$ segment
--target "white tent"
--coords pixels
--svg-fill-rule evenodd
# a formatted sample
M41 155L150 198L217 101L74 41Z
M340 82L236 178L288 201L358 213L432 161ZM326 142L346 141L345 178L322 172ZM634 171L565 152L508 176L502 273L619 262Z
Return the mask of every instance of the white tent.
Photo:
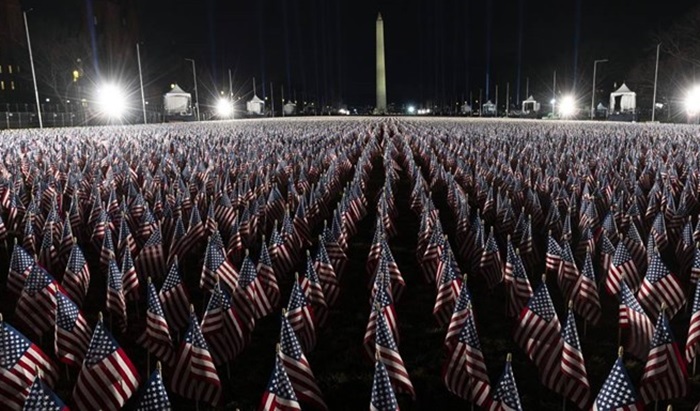
M461 107L461 114L464 115L470 115L472 112L472 106L465 102Z
M246 103L247 110L249 114L260 115L264 115L264 105L265 105L264 101L254 94L253 98Z
M485 103L484 103L482 108L481 113L482 116L487 115L496 115L496 105L489 100Z
M522 102L522 111L527 114L535 112L538 112L540 109L540 103L537 102L531 94L527 99Z
M622 112L634 112L636 108L636 93L632 91L623 83L617 90L611 93L610 98L610 113Z
M289 115L294 115L296 112L296 104L290 101L288 101L283 107L283 111L284 115L288 116Z
M191 102L192 98L191 94L186 92L176 84L173 84L171 90L163 95L164 110L166 116L188 116L192 114L192 107Z

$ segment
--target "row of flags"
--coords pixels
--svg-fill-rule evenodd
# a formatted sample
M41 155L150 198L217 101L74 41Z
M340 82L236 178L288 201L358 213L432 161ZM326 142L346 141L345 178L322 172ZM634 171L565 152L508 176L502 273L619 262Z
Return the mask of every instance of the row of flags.
M400 232L394 193L400 180L407 177L412 185L410 207L420 218L416 257L425 281L435 286L434 318L446 330L443 381L450 392L481 407L495 410L522 409L509 355L501 378L491 387L466 277L483 282L489 288L506 287L508 316L518 318L513 340L537 367L543 384L581 408L618 409L637 407L654 400L684 397L687 391L685 364L700 353L700 299L696 286L684 359L668 324L689 300L688 285L697 282L700 260L691 212L700 208L694 193L698 175L682 172L683 156L677 152L656 163L627 154L592 173L573 153L549 143L550 158L527 145L529 138L488 137L483 148L470 136L425 135L414 123L390 122L369 127L350 126L331 139L273 138L261 143L211 139L200 147L180 141L175 132L138 148L143 138L120 137L86 143L48 140L45 152L21 144L13 149L20 161L0 166L0 203L3 207L0 240L15 239L6 288L18 299L14 319L34 338L54 330L55 357L80 371L71 397L77 409L118 409L141 388L143 409L166 409L167 392L213 405L220 404L224 395L218 369L238 356L248 344L257 321L268 315L280 315L280 336L270 380L261 400L261 409L301 409L301 404L328 409L306 357L316 346L318 331L328 323L330 308L337 303L349 242L368 213L367 187L375 161L381 159L385 178L376 201L374 238L366 263L371 308L362 345L375 370L370 409L398 409L397 395L417 396L400 352L399 318L393 305L401 300L406 283L389 244ZM625 351L647 363L637 395L620 358L597 396L592 393L574 319L595 325L603 314L600 301L602 288L620 299L620 327L630 331L624 340ZM19 389L7 394L14 409L35 396L58 400L50 390L58 377L51 359L19 332L3 321L3 344L20 341L13 362L3 363L0 382L11 381L17 363L24 371ZM137 342L164 364L143 386L138 372L115 338L139 324L134 304L146 300L145 329ZM210 298L199 320L180 269L180 262L202 256L198 287ZM545 280L532 292L530 273L540 266L550 271L569 307L564 325L560 325ZM104 309L112 325L108 329L100 317L92 328L84 313L94 279L105 279ZM457 223L453 234L446 233L432 193L447 192L447 209ZM287 309L282 309L279 281L292 281ZM643 171L631 181L628 174L636 167Z

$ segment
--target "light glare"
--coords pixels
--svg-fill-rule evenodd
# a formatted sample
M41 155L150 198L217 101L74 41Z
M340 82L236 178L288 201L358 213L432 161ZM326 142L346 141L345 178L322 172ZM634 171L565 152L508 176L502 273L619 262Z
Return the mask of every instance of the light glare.
M686 98L684 102L685 108L688 114L692 116L698 114L700 111L700 86L695 86L687 92Z
M230 100L225 98L221 98L217 101L216 108L216 112L219 117L226 117L226 118L231 116L233 112L233 106Z
M114 84L104 84L97 90L97 109L104 115L111 118L120 118L125 114L127 107L127 102L125 93L123 92L121 88Z
M569 117L574 115L576 111L575 99L571 96L566 96L561 99L559 110L561 117Z

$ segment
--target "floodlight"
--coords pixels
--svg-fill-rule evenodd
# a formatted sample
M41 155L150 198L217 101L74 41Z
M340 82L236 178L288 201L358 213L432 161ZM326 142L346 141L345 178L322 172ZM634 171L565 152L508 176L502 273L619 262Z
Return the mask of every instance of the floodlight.
M692 116L700 113L700 86L695 86L689 90L684 101L685 108L688 114Z
M127 101L126 96L122 89L115 84L107 83L98 88L96 101L98 110L104 115L111 118L120 118L125 114L127 107Z
M409 114L414 114L416 110L414 106L408 106L407 110Z
M227 118L231 116L233 112L233 106L230 100L226 98L219 98L216 104L216 112L219 117Z
M561 101L559 107L559 112L562 117L570 117L574 115L576 111L576 107L575 100L573 96L564 96Z

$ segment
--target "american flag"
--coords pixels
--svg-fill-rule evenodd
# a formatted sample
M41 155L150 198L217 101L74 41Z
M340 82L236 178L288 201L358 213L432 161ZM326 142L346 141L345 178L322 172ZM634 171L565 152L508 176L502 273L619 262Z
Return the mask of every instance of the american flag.
M609 269L610 269L612 260L615 254L616 248L610 240L607 235L600 235L600 263L601 273L608 273Z
M391 332L388 326L384 313L380 310L377 315L375 342L375 352L378 360L384 362L393 385L398 393L407 393L415 400L415 391L408 374Z
M574 256L568 241L563 241L561 248L561 260L557 274L558 285L564 296L567 300L572 299L573 294L573 290L580 276L579 270L574 259Z
M370 411L399 411L399 407L391 382L387 369L384 364L379 358L375 362L375 369L372 387L370 403Z
M635 223L630 223L626 234L621 240L626 246L628 251L632 257L639 273L645 272L647 268L647 251L651 252L654 250L647 250L645 247Z
M591 252L586 252L586 255L583 268L579 277L573 290L573 309L587 321L593 324L597 324L602 314L593 267Z
M69 408L65 404L38 375L32 385L23 407L23 411L69 411Z
M437 268L444 245L444 238L439 220L436 221L432 228L430 239L425 249L424 253L419 260L425 278L427 283L431 284L435 282Z
M504 370L500 378L493 391L493 398L488 411L522 411L522 407L518 390L511 363L512 357L510 353L507 356Z
M186 287L181 278L179 270L178 259L176 258L171 266L164 282L159 292L159 298L168 323L173 329L178 330L182 329L188 323L189 317L188 308L190 304L190 299Z
M650 320L628 286L625 281L621 282L619 313L619 327L622 329L630 329L630 334L625 349L639 359L645 359L649 350L649 345L654 332L654 325Z
M692 264L690 270L690 282L693 284L698 284L700 277L700 244L696 244L692 261Z
M25 226L23 232L22 245L29 253L34 254L36 253L36 248L35 231L33 225L34 215L30 210L25 216Z
M640 284L640 280L637 267L624 242L619 242L615 250L605 282L606 291L611 295L617 295L620 290L620 285L623 280L634 290L638 290Z
M365 267L368 275L372 276L376 270L381 254L382 248L382 240L385 235L384 231L384 227L378 215L375 224L375 229L373 239L369 250Z
M139 338L137 342L158 358L168 364L172 364L174 353L174 348L167 321L156 291L155 285L151 282L151 278L148 276L147 295L146 326L145 332Z
M186 233L182 219L182 215L178 215L174 225L169 232L164 230L164 236L169 239L168 257L166 263L169 267L176 257L182 259L184 256L181 251L178 251L178 249L183 242L185 237Z
M287 318L287 314L283 313L281 320L281 328L279 357L289 377L290 381L299 400L313 406L315 409L326 410L328 409L310 366L302 350L296 335Z
M668 236L665 223L664 214L661 212L657 214L650 231L650 234L654 239L660 251L661 250L665 249L668 243Z
M192 207L187 233L181 241L172 246L170 254L171 256L176 255L181 259L185 257L206 235L205 229L199 211L196 207Z
M80 306L88 292L90 281L90 271L87 262L81 249L74 240L62 282L62 285L69 297Z
M334 269L334 271L339 280L340 280L344 272L348 259L344 251L336 240L340 234L339 229L333 229L336 227L334 222L332 222L331 226L324 225L323 242Z
M261 280L258 276L258 272L246 249L246 254L241 265L237 293L244 293L246 301L241 301L246 305L242 308L237 307L239 312L244 313L243 309L253 312L249 313L257 320L270 314L273 310L272 303L269 301Z
M112 258L109 262L107 280L106 310L115 318L122 332L126 329L127 318L126 303L123 291L123 284L121 271L119 269L116 262Z
M190 306L190 320L189 327L182 341L177 355L176 364L172 377L171 386L173 392L189 399L200 401L216 406L220 401L222 393L219 377L210 353L209 347L202 334L197 317L192 306Z
M644 409L643 405L637 400L635 388L625 368L622 358L622 352L620 349L620 353L614 365L599 392L592 406L592 411L635 411Z
M137 270L142 276L149 276L155 279L161 279L166 270L165 259L162 236L160 228L157 225L133 262Z
M41 376L52 386L58 377L56 368L49 358L44 354L42 350L10 325L3 321L0 315L0 402L10 410L21 410L22 406L30 391L30 387L36 377Z
M328 305L332 306L336 303L339 293L340 285L333 266L327 252L322 236L319 236L319 240L314 260L314 267L319 277L322 286L325 299Z
M443 249L441 260L444 262L440 264L441 270L436 282L438 287L436 299L433 309L433 314L440 327L448 323L454 310L455 304L460 292L462 278L455 271L450 254L449 245Z
M139 384L139 375L134 366L126 354L106 328L100 317L94 331L90 345L73 391L73 400L78 410L119 410L135 392Z
M490 385L487 371L476 328L473 310L469 304L467 308L467 314L464 322L443 367L443 380L449 391L461 398L468 400L481 407L486 406L490 398Z
M216 364L221 364L235 359L240 352L244 349L250 339L250 331L245 328L244 324L233 307L231 297L228 292L217 283L211 292L212 294L202 319L201 327L202 333L209 344L210 352Z
M122 215L118 234L116 251L118 255L123 255L127 249L133 255L137 253L137 247L136 242L129 228L128 222L126 217L123 212Z
M479 271L485 278L490 290L503 280L503 269L498 247L495 237L493 228L492 226L489 235L484 247L479 266Z
M32 269L35 264L34 258L15 240L13 251L10 261L7 282L7 288L16 295L18 295L22 292L26 280Z
M111 234L109 235L105 235L103 241L102 246L100 250L100 264L104 267L108 267L110 260L116 259L116 255Z
M516 328L514 339L538 368L543 382L548 388L555 389L558 377L561 375L560 358L563 342L561 335L561 327L544 279L526 306L521 313Z
M40 248L39 255L39 262L46 270L50 272L54 272L54 269L57 262L58 253L54 245L53 240L52 231L50 227L44 229L42 241Z
M445 346L450 350L454 349L455 342L463 328L468 315L470 315L470 307L472 300L471 294L467 285L467 276L463 274L461 287L448 327L445 339Z
M377 318L379 310L383 312L388 325L397 344L400 340L398 326L398 321L391 294L385 283L385 286L378 288L373 300L368 321L363 339L363 344L367 355L369 359L374 358L375 345L376 325ZM382 278L385 276L383 273Z
M689 328L685 352L687 361L690 363L700 352L700 286L696 286L693 301L691 318L689 324Z
M264 234L262 237L260 253L258 258L257 269L258 277L262 285L262 290L266 295L266 296L273 310L279 306L280 298L280 290L278 284L276 275L274 271L272 262L268 252Z
M86 320L76 304L61 292L56 292L57 311L56 312L56 323L54 340L55 348L55 353L59 360L72 366L80 366L89 347L92 331Z
M300 283L298 275L295 275L295 279L290 296L287 308L288 316L289 321L296 333L305 352L310 352L314 347L316 343L316 338L314 312L310 303L307 299Z
M564 397L576 404L581 409L587 409L590 402L590 390L585 363L579 340L574 313L572 307L568 311L566 322L562 333L563 345L561 361L561 368L565 378L562 382L562 393Z
M645 403L655 401L686 397L687 389L687 383L688 375L685 362L676 343L667 317L663 306L651 342L651 346L640 384L640 396Z
M56 301L55 296L57 284L51 275L47 272L39 265L35 264L28 275L19 299L16 306L15 316L21 320L36 336L42 336L44 332L53 327L55 320Z
M168 396L167 391L164 385L160 367L158 367L151 375L143 391L136 409L138 411L172 411L172 406Z
M279 355L276 355L274 368L265 391L263 395L259 409L261 411L302 411L294 391L292 384Z
M637 296L640 302L654 318L658 316L659 308L664 304L666 305L668 314L671 318L680 310L685 303L686 299L685 293L680 282L674 273L670 272L662 260L658 251L654 250L652 253L647 272Z
M306 271L301 280L301 287L306 298L312 306L316 323L320 327L324 325L327 319L328 313L328 307L319 278L314 266L309 250L306 250Z
M548 237L547 249L546 254L546 269L551 272L557 273L561 262L561 253L562 251L560 246L554 238L550 229Z
M238 277L238 273L234 266L228 261L224 253L223 247L220 245L221 239L217 231L210 236L205 254L203 267L200 280L200 287L205 291L210 291L217 281L217 277L230 291L237 289Z
M511 241L507 241L507 256L504 268L504 282L508 298L507 303L506 314L510 317L514 317L520 313L531 297L533 293L525 268L517 250L514 249Z
M123 286L123 291L127 301L134 301L139 299L139 278L131 256L131 252L128 248L123 255L121 267L121 271Z

